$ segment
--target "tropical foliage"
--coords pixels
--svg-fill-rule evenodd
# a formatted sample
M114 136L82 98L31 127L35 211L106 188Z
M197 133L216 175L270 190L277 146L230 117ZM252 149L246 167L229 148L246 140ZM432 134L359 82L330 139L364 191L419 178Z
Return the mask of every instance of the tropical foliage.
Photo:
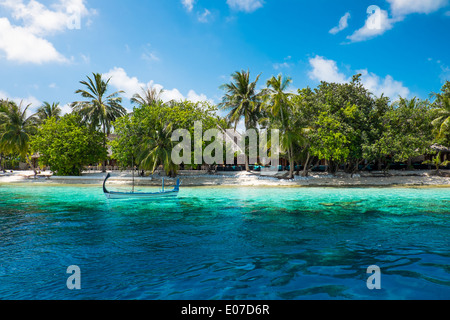
M320 163L326 164L328 172L335 174L339 169L352 174L369 166L389 170L391 165L399 162L411 166L413 159L423 155L428 155L426 163L441 167L449 163L442 154L431 149L431 145L450 146L450 81L446 82L438 93L432 93L428 100L400 97L394 101L384 96L376 96L363 86L360 75L355 75L349 83L334 83L322 82L315 88L292 89L292 78L281 75L269 77L263 88L258 88L259 75L252 79L249 71L240 70L232 74L230 82L219 87L225 92L217 107L209 102L171 101L166 103L161 100L163 91L153 87L144 88L131 99L134 109L129 113L122 105L121 91L108 93L110 79L103 79L101 74L94 73L84 81L79 81L84 87L76 91L85 100L72 102L72 114L63 116L59 103L44 102L33 114L31 105L25 106L9 101L0 101L0 164L4 158L26 161L34 170L32 156L40 156L39 164L49 166L59 175L80 174L83 166L103 162L103 170L108 156L107 147L111 148L109 155L123 168L135 165L144 171L162 169L169 175L174 176L180 168L171 158L174 145L178 142L172 141L172 133L178 129L182 129L192 136L190 154L183 154L183 159L191 159L183 164L190 168L197 168L199 148L202 152L211 146L202 139L209 128L223 130L242 126L246 129L279 129L281 154L288 166L287 178L292 178L296 167L297 174L303 167L303 176ZM245 169L250 170L248 148L245 148ZM196 124L200 124L200 133L195 131Z
M0 149L2 153L11 154L16 154L25 159L32 169L35 170L30 157L30 140L37 130L37 119L35 115L27 116L27 112L30 106L29 104L24 108L21 103L20 105L10 101L0 101Z
M55 117L49 118L39 129L36 135L32 138L31 143L33 150L40 153L39 161L41 165L50 167L55 174L60 176L81 175L82 170L85 165L98 163L106 157L106 150L103 145L103 134L86 126L80 126L81 117L76 114L67 114L58 121Z
M41 122L42 122L50 118L54 118L57 120L60 118L62 111L59 105L59 102L50 104L51 103L45 102L44 102L42 106L38 109L36 115Z
M171 140L173 130L180 129L185 129L194 137L195 121L201 122L202 135L208 129L226 128L227 123L216 114L217 108L207 103L194 103L189 101L175 102L168 104L159 101L148 105L145 104L134 108L133 112L127 116L119 118L114 124L115 132L118 136L115 140L111 142L113 155L123 166L129 166L133 163L137 165L142 169L154 171L161 165L168 175L175 175L177 170L176 166L172 165L171 154L174 144ZM191 163L195 163L194 158L194 152L190 155ZM205 145L201 145L202 151ZM194 150L194 144L191 149Z
M106 149L107 135L111 133L112 123L118 118L123 116L127 113L125 108L121 106L122 99L119 95L124 91L118 91L111 94L107 95L108 86L110 79L104 81L101 74L97 73L93 73L93 78L87 77L89 81L80 81L80 83L84 85L85 89L78 89L75 93L80 95L84 98L89 99L86 101L78 101L71 104L74 112L80 115L81 121L89 126L93 129L101 129L103 132L103 145ZM106 170L104 165L103 171Z

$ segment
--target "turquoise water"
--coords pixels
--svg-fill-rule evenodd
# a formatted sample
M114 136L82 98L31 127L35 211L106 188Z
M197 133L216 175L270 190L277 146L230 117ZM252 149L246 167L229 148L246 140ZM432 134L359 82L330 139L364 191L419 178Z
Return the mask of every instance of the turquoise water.
M100 187L61 186L0 185L0 299L273 299L450 299L450 293L450 209L450 189L369 188L182 188L178 199L163 204L117 200L106 200ZM70 290L66 288L67 266L78 265L81 271L81 290ZM366 285L367 269L371 264L381 267L381 290L369 290Z

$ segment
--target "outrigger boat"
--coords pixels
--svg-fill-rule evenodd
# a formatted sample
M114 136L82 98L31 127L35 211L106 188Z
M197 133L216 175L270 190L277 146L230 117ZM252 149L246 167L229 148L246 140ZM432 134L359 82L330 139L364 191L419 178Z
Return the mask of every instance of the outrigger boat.
M107 190L105 185L107 180L111 177L110 173L108 173L103 183L103 191L107 199L155 199L164 198L177 197L179 191L180 181L178 178L175 186L173 190L167 191L164 190L164 178L162 181L162 190L159 192L148 193L144 193L134 192L134 178L133 181L133 192L116 192Z

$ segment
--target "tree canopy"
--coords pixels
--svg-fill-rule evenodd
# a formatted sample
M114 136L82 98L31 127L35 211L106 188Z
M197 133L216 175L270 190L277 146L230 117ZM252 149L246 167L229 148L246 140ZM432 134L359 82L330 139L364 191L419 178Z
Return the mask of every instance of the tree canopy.
M33 136L31 143L32 149L40 154L39 161L41 165L49 166L56 175L63 176L68 176L72 175L77 176L81 175L83 167L90 164L96 164L106 157L107 150L103 145L103 134L86 126L80 126L81 118L78 114L69 114L62 117L59 121L54 117L50 118L38 129L37 134Z

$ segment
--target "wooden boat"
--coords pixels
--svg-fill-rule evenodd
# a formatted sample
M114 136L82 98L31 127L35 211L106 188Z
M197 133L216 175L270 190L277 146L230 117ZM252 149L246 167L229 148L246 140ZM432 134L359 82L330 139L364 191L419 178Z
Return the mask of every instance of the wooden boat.
M108 173L103 183L103 191L107 199L149 199L147 200L155 199L177 197L179 190L180 182L179 178L173 190L167 191L164 190L164 180L163 178L162 189L160 192L144 193L134 192L134 179L133 182L133 192L116 192L107 190L105 185L107 180L110 178L110 173Z

